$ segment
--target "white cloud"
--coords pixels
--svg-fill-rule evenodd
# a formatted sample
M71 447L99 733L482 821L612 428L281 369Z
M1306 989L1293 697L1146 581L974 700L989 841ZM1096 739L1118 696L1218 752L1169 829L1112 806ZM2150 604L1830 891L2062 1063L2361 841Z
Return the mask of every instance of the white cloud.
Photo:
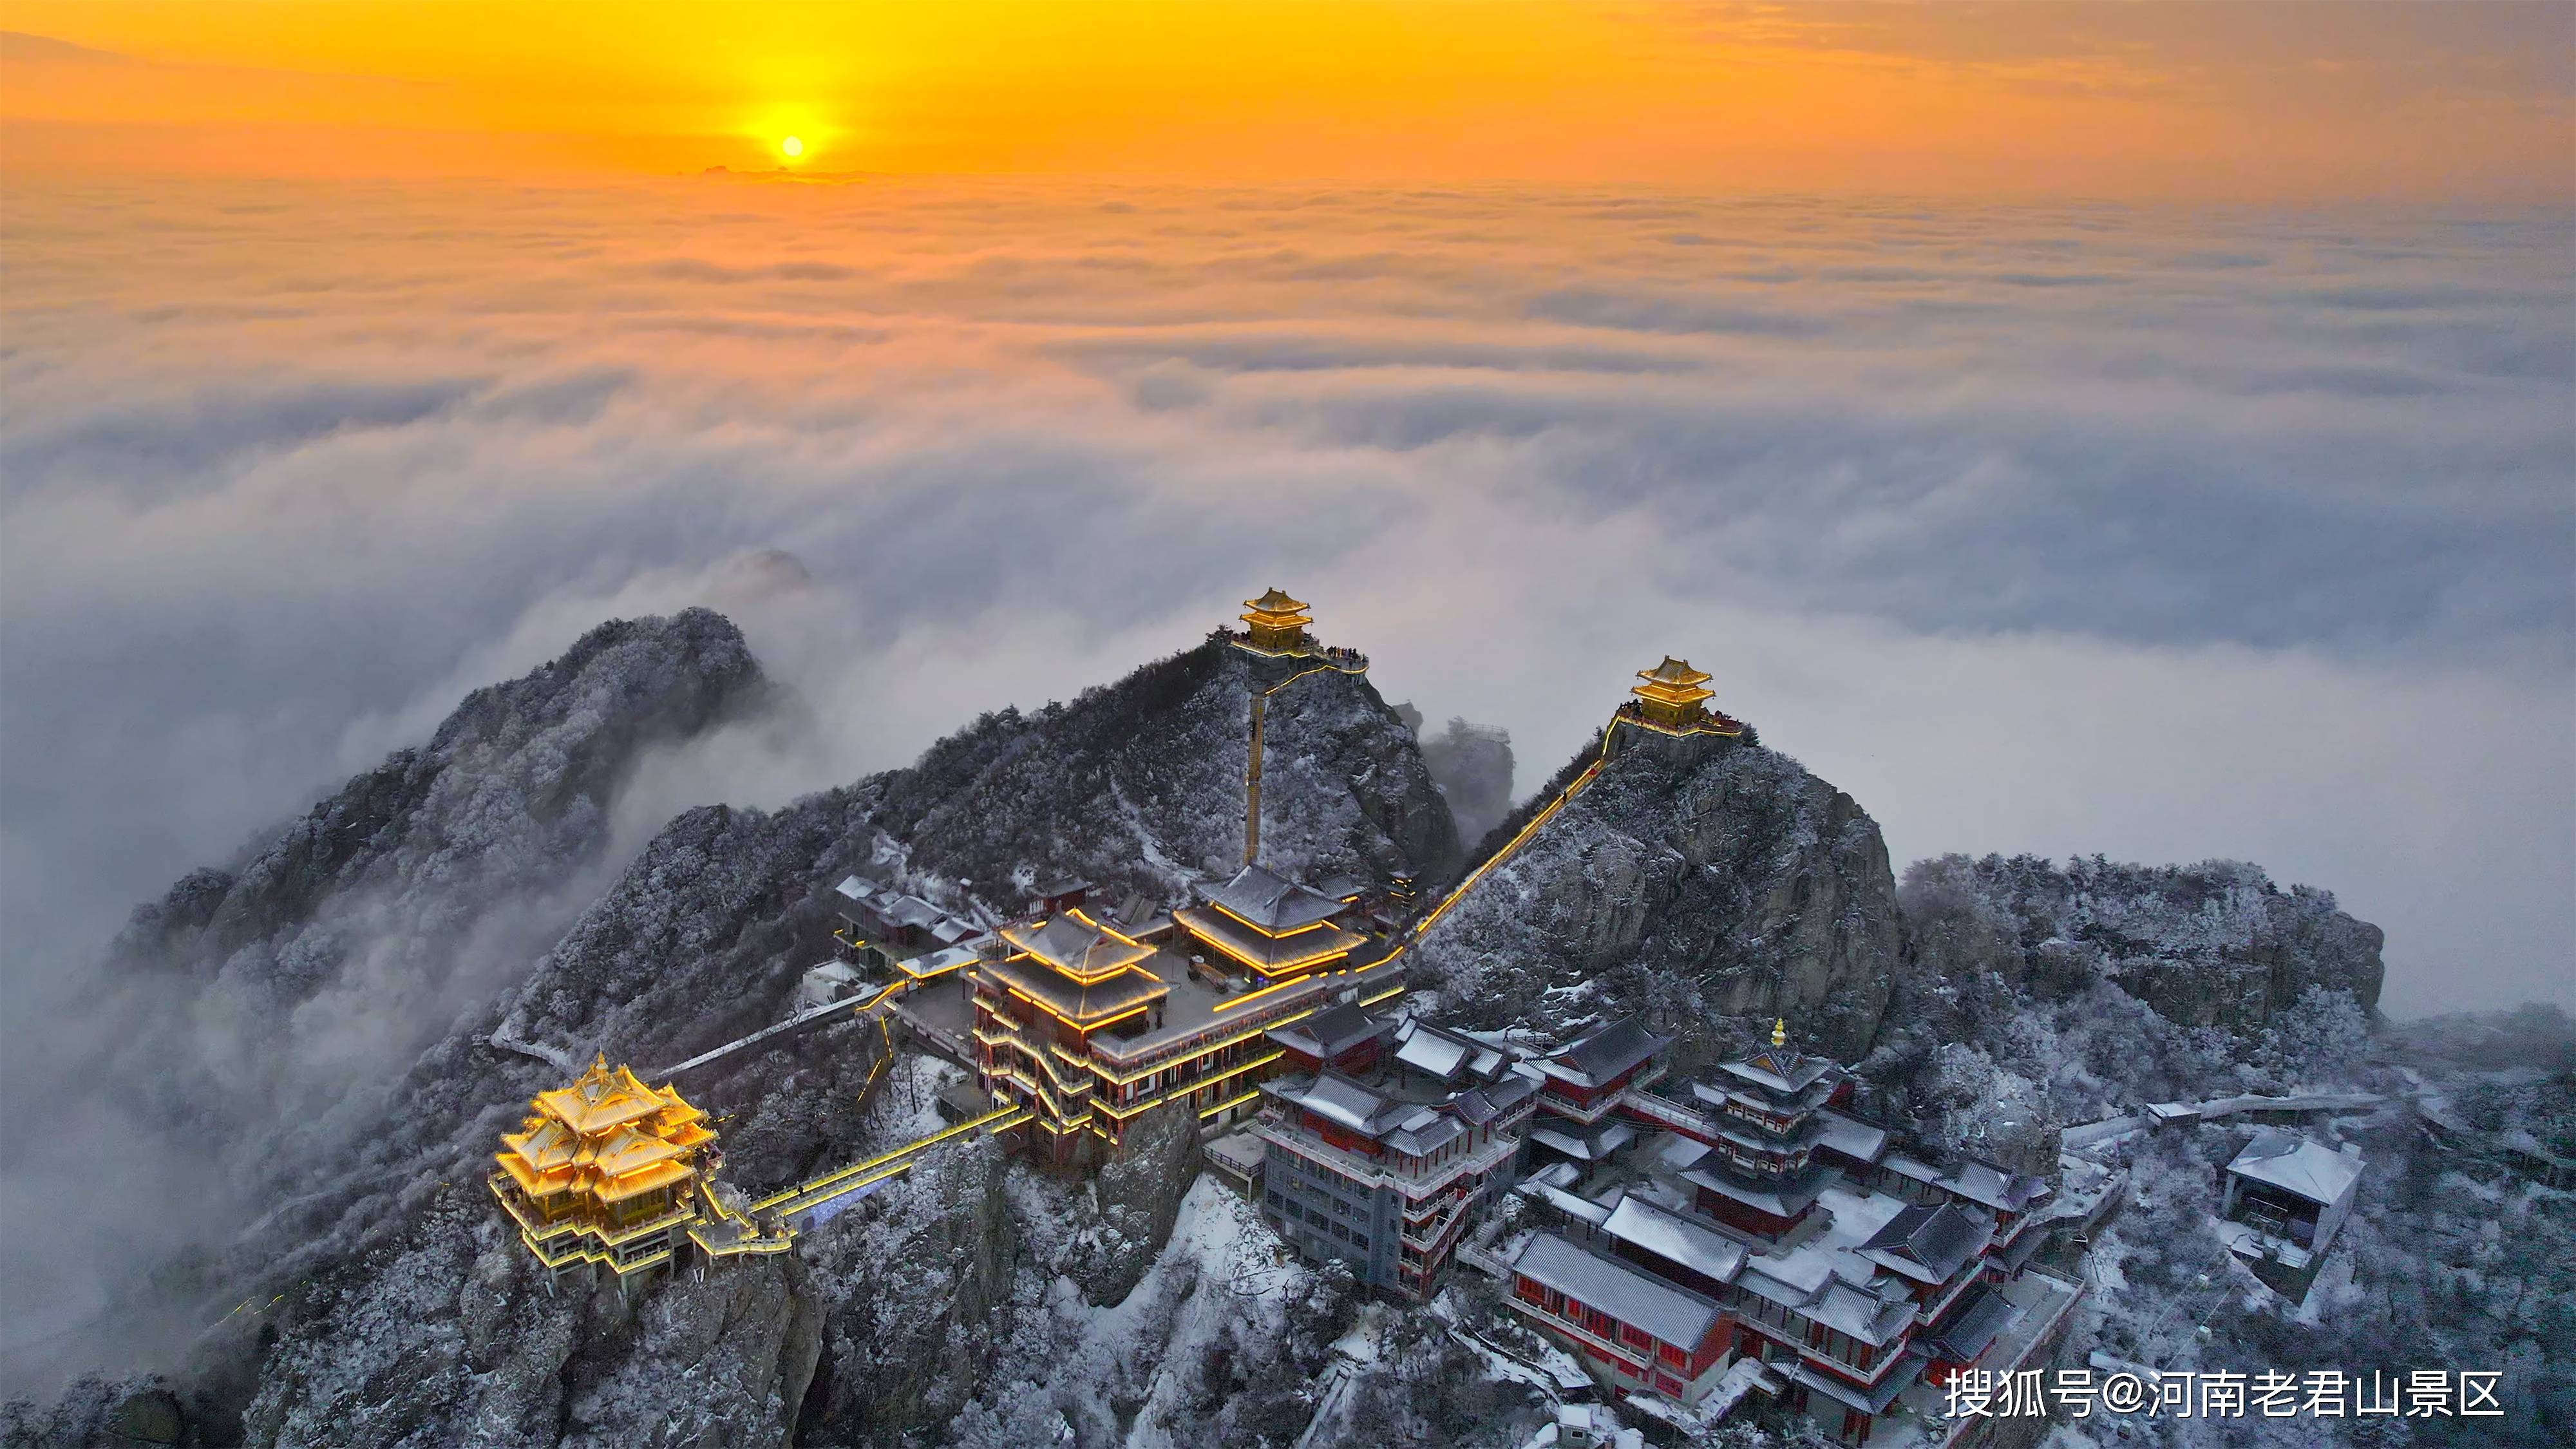
M1644 662L1677 651L1718 672L1727 702L1878 814L1900 858L1952 849L2244 857L2332 889L2391 932L2391 1005L2492 1004L2567 991L2576 751L2570 735L2576 344L2556 223L1524 194L1216 193L1019 183L911 182L842 187L658 184L611 190L92 186L13 198L0 494L0 800L13 970L91 950L128 906L426 728L470 685L522 671L600 618L708 599L733 612L822 728L667 763L643 801L774 800L900 761L980 709L1065 696L1193 638L1274 581L1316 601L1328 633L1370 649L1389 695L1510 727L1531 779L1569 752Z

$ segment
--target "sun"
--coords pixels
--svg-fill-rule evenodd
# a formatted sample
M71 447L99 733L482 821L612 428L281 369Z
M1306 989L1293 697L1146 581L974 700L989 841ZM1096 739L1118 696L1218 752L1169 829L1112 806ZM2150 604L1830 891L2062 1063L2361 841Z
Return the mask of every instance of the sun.
M784 156L791 159L797 158L803 153L804 145L800 138L790 135L780 140L779 147Z

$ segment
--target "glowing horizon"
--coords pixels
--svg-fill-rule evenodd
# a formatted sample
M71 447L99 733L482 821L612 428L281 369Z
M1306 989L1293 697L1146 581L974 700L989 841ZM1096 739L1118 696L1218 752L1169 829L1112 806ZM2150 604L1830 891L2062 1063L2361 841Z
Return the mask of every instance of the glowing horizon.
M2576 169L2576 116L2564 63L2576 12L2560 6L1860 7L1264 4L633 7L535 6L269 3L92 5L20 0L0 10L8 42L0 108L10 171L342 176L672 174L717 167L806 173L1041 173L1236 181L1600 182L1694 188L2293 199L2382 198L2564 202Z

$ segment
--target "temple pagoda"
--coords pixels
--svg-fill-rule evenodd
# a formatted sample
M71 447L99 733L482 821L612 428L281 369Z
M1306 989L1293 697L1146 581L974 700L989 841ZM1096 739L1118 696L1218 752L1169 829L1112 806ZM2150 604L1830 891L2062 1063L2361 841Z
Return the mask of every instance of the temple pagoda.
M592 1265L607 1267L620 1282L670 1263L716 1198L705 1182L717 1159L705 1114L670 1087L649 1087L624 1066L611 1068L602 1055L570 1085L538 1094L519 1132L505 1133L490 1187L518 1225L523 1244L557 1279Z
M1258 598L1244 601L1248 611L1239 617L1248 625L1247 642L1255 649L1281 653L1299 652L1311 646L1306 630L1312 621L1306 603L1296 600L1274 585Z
M1721 1065L1714 1080L1693 1083L1692 1094L1719 1124L1712 1150L1684 1175L1697 1190L1697 1208L1718 1220L1757 1236L1776 1239L1802 1222L1831 1176L1831 1169L1812 1157L1828 1127L1817 1115L1846 1090L1850 1075L1829 1058L1809 1056L1788 1047L1785 1020L1775 1022L1768 1049Z

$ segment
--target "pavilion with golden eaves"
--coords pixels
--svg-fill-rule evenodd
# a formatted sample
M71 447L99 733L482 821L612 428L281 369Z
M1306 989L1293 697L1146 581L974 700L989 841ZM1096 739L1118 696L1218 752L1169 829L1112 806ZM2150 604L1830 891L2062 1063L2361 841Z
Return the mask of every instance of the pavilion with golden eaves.
M1221 1127L1255 1107L1259 1083L1281 1055L1264 1033L1338 1003L1384 1001L1403 990L1398 962L1379 959L1357 966L1352 958L1369 939L1348 925L1358 907L1305 888L1256 865L1204 893L1203 903L1126 921L1077 901L1051 897L1034 916L1001 927L997 947L970 972L978 1078L995 1105L1027 1108L1031 1149L1043 1159L1071 1163L1095 1145L1117 1151L1134 1120L1159 1105L1183 1104L1210 1127Z
M1735 739L1744 733L1744 724L1708 706L1714 692L1706 686L1712 676L1681 659L1667 656L1654 668L1637 672L1638 681L1611 724L1611 753L1617 753L1640 741L1619 739L1623 725L1646 737L1660 737L1679 746L1698 738Z
M556 1279L592 1266L607 1268L619 1282L670 1264L690 1241L712 1256L783 1251L788 1237L762 1230L719 1194L710 1177L716 1164L715 1135L702 1112L671 1087L650 1087L624 1066L611 1067L602 1055L570 1085L537 1094L520 1131L504 1134L489 1186L518 1225L523 1245Z
M1248 612L1239 616L1248 626L1248 643L1256 649L1284 653L1301 651L1310 645L1307 630L1312 621L1308 611L1309 605L1295 599L1274 586L1258 598L1244 601Z

